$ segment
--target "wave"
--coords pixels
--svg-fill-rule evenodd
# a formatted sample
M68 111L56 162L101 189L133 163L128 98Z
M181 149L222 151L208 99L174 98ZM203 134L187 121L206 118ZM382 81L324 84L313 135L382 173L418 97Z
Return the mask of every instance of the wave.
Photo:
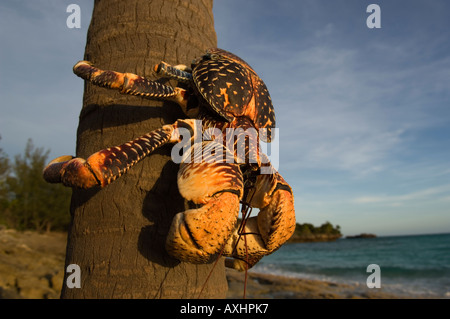
M381 273L381 287L383 291L406 296L411 296L441 298L450 298L450 276L445 278L434 276L427 277L422 275L418 276L415 272L405 275L404 270L395 268ZM257 264L251 271L293 278L317 280L335 283L352 285L364 288L367 287L366 281L370 273L360 273L360 269L342 268L332 268L317 270L305 268L293 267L280 267L275 264L267 264ZM429 280L435 278L440 280ZM359 271L357 276L355 271Z
M384 289L398 292L427 294L434 297L450 298L450 234L443 235L430 235L376 238L368 240L363 239L341 240L325 243L304 243L285 245L273 254L265 257L255 266L253 271L298 278L323 280L332 282L353 284L365 286L367 278L371 273L367 273L367 266L371 264L379 265L381 272L381 282Z

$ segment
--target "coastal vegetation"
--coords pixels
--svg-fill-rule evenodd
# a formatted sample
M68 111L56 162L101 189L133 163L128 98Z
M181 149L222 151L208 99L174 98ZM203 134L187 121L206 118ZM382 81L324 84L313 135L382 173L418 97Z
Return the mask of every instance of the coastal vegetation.
M309 223L299 224L297 222L295 231L289 242L294 243L304 242L333 241L338 239L342 237L341 229L339 225L334 226L328 221L317 227Z
M24 150L23 154L16 155L13 160L10 160L0 147L0 223L10 228L21 230L34 230L38 232L56 230L62 231L67 229L70 221L69 207L70 203L71 190L60 185L46 183L42 176L42 172L45 164L46 164L49 151L42 148L36 148L31 139L29 139Z

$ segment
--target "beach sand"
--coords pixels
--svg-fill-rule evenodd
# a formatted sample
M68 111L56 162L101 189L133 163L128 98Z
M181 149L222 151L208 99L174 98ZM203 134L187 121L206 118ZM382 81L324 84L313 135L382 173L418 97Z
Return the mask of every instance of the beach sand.
M255 299L264 299L268 298L273 299L391 299L414 298L425 298L422 296L406 296L385 292L380 289L375 288L371 289L364 285L355 285L307 279L294 278L268 274L257 273L249 271L247 277L246 298ZM227 277L229 285L229 290L227 296L228 299L243 299L244 287L245 273L227 269Z

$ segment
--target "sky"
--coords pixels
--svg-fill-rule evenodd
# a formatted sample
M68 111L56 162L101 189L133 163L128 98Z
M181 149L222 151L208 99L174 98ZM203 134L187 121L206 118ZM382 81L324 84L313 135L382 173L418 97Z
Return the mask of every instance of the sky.
M236 54L248 62L266 83L275 107L279 137L279 171L294 189L297 222L319 225L327 221L340 226L344 235L353 235L365 232L374 233L380 236L450 232L450 21L448 17L450 2L443 0L378 1L346 0L245 0L215 0L213 9L218 46ZM72 73L72 66L83 57L87 31L94 1L82 0L19 0L0 2L0 146L11 158L23 152L28 139L32 138L35 146L50 149L49 159L64 154L74 154L79 113L82 105L83 82ZM67 28L66 21L70 13L65 10L72 3L80 5L81 28ZM381 28L369 28L366 21L373 12L366 12L371 3L379 6Z

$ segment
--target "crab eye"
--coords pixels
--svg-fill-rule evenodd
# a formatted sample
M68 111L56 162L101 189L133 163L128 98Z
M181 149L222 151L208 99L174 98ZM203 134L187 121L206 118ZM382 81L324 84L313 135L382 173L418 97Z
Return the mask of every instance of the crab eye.
M215 60L219 59L219 55L210 53L206 53L208 54L203 55L203 61L214 60Z

